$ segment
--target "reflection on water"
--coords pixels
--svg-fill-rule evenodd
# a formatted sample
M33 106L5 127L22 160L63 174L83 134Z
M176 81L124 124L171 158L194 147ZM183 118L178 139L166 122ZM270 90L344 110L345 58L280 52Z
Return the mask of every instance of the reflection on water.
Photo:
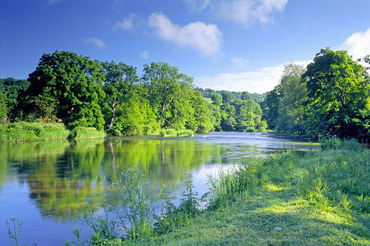
M167 138L141 137L111 138L92 140L81 140L77 142L60 141L32 143L0 143L0 211L1 209L0 222L4 227L0 231L0 238L2 242L10 242L7 238L5 231L5 221L12 217L17 217L24 222L23 234L29 236L28 242L36 241L39 245L48 244L60 244L65 241L73 238L70 231L80 224L74 224L71 218L75 212L80 210L88 201L92 206L96 206L110 197L109 194L111 181L115 179L118 172L138 164L146 175L152 180L154 192L164 184L168 184L174 195L182 194L184 174L188 170L192 170L196 189L201 195L207 190L206 185L207 173L214 173L217 168L243 163L243 157L261 155L289 148L306 151L310 148L300 144L298 149L291 141L272 137L268 135L253 133L214 133L212 134L198 135L192 138L171 139ZM85 237L91 232L85 230Z

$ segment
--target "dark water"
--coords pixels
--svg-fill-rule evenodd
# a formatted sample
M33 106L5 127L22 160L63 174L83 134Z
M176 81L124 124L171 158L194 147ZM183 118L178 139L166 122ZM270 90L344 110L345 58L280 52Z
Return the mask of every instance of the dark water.
M110 185L119 171L124 170L135 165L139 165L147 176L151 178L153 185L153 192L164 184L169 185L174 196L180 197L184 188L184 175L188 169L192 171L195 190L201 195L207 191L207 175L211 174L215 175L220 167L225 168L242 163L244 158L251 156L264 155L287 149L303 152L312 149L308 144L294 142L286 139L276 138L271 135L260 133L211 133L188 138L133 137L100 139L92 140L81 140L77 142L60 141L31 143L0 143L0 245L11 245L7 235L6 220L16 216L23 223L22 228L21 243L30 245L35 242L39 245L59 245L68 240L75 240L71 230L83 226L82 238L86 239L92 232L88 227L73 219L73 214L78 211L88 202L93 206L97 206L109 198Z

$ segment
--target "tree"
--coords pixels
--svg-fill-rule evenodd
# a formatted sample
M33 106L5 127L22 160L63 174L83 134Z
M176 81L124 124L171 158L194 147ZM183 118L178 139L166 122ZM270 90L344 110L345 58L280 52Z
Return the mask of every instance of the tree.
M199 133L206 133L212 131L214 128L214 124L215 120L211 110L208 106L208 104L203 98L200 92L195 90L192 94L192 98L191 100L193 104L192 106L194 110L194 115L195 127L191 130L193 130Z
M231 92L227 91L224 91L221 93L222 97L222 102L223 104L227 103L231 103L231 102L234 98Z
M0 123L3 123L5 119L6 115L7 117L8 110L6 102L6 97L2 90L0 90Z
M215 93L211 96L213 97L211 98L214 104L218 106L220 106L222 103L222 95L217 93Z
M157 118L158 124L162 127L167 127L182 128L185 126L187 119L191 113L190 94L193 89L192 78L184 74L179 73L178 68L171 66L167 63L153 63L144 65L144 70L142 78L142 83L148 88L148 96L149 102Z
M136 68L127 65L121 62L118 64L112 61L113 62L103 62L101 63L105 77L103 88L105 95L105 105L108 112L105 113L106 118L107 128L113 128L117 108L127 100L127 96L133 88L134 84L139 81L136 70Z
M278 104L279 104L278 111L278 118L276 124L276 128L279 132L284 133L291 135L302 135L304 122L306 118L305 114L305 110L303 104L307 97L306 82L300 78L305 71L302 66L297 65L293 64L290 64L285 66L284 72L280 84L280 89L281 93Z
M263 119L266 120L267 124L270 129L274 129L276 128L279 117L279 99L281 96L281 86L277 85L272 91L268 92L265 100L263 103L263 109L264 109L263 113L264 117Z
M370 102L370 94L369 96L370 86L369 82L365 77L366 73L364 67L353 61L346 51L333 51L328 48L321 50L314 59L313 63L309 64L306 71L302 77L307 80L308 100L307 105L310 109L310 113L312 118L311 124L312 128L311 131L315 131L322 134L333 134L342 137L369 137L369 125L365 123L369 120Z
M101 71L101 65L97 62L92 61L88 57L80 56L75 53L64 51L57 51L52 54L44 54L41 58L39 63L35 71L29 75L30 86L27 91L29 103L27 106L29 112L38 107L36 98L42 95L56 100L55 116L63 120L67 127L72 128L76 126L96 127L98 129L103 129L104 121L99 102L99 98L103 98L105 95L102 89L102 83L104 79L104 75Z
M0 79L0 91L1 89L6 100L4 101L7 109L7 115L9 119L13 121L17 117L19 117L20 113L19 107L18 106L20 99L21 98L25 96L24 93L27 89L28 88L30 83L26 80L20 80L8 77L4 79Z

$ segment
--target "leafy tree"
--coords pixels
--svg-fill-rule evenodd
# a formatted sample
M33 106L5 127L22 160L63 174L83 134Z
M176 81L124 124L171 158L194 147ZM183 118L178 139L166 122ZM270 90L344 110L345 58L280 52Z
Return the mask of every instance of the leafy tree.
M222 95L217 93L215 93L211 96L213 97L211 98L214 104L218 106L220 106L222 103Z
M134 84L139 81L136 70L136 68L127 65L121 62L118 64L112 61L113 62L105 62L101 63L105 77L103 89L106 95L104 99L105 103L104 107L109 112L105 112L106 123L108 123L107 128L113 128L117 108L121 106L127 99L127 96L133 88Z
M142 82L148 88L148 96L149 102L156 116L158 124L163 127L171 127L180 128L184 127L188 117L191 113L191 109L189 101L190 92L193 91L192 78L184 74L179 73L178 68L171 66L167 63L153 63L144 65L144 70L142 78Z
M7 116L8 110L6 102L6 97L2 90L0 90L0 120L1 118L0 123L3 123L6 116Z
M279 99L281 96L281 87L282 86L278 85L272 91L268 92L265 100L263 103L263 111L264 109L263 115L264 115L263 119L266 120L267 124L270 129L275 129L276 126L279 119Z
M203 98L200 92L198 91L194 91L192 96L192 100L193 104L192 106L194 109L194 118L196 122L196 129L191 129L199 133L206 133L212 131L214 128L214 122L215 120L211 110L208 106L208 104Z
M139 135L148 134L156 131L159 127L156 121L155 115L150 106L148 99L144 97L141 93L136 90L131 89L127 97L127 98L122 106L121 112L117 122L122 126L121 132L126 135Z
M304 72L304 68L301 66L293 64L285 65L285 67L283 75L281 79L280 86L281 95L279 99L278 115L279 115L276 125L276 129L280 132L292 135L299 135L303 134L303 127L305 123L306 116L305 111L303 104L307 97L306 86L305 81L300 78Z
M231 92L227 91L224 91L221 93L222 97L222 102L223 104L230 103L234 98Z
M241 100L245 100L245 101L249 100L253 100L253 98L251 94L247 92L243 92L241 98Z
M103 129L104 121L99 102L99 98L103 98L105 95L102 89L102 83L104 79L104 75L101 71L101 65L97 62L92 61L88 57L80 56L75 53L64 51L57 51L52 54L44 54L41 58L39 63L35 71L29 75L30 86L27 91L29 103L26 106L29 112L39 107L37 97L44 94L43 99L52 98L56 100L55 116L63 120L68 127L72 128L76 126L92 126L98 129Z
M9 77L4 79L0 79L0 91L1 89L6 100L5 101L6 106L7 110L7 115L13 122L17 116L18 117L20 112L19 111L18 104L20 100L20 97L23 97L25 92L29 86L30 83L26 80L19 80L12 78Z
M341 137L352 137L369 136L369 125L368 123L370 107L370 95L369 97L370 86L369 82L365 77L365 72L364 67L353 61L346 51L333 51L328 48L321 50L315 57L313 63L307 66L307 70L302 77L307 80L308 100L308 105L312 119L311 125L312 127L311 132L315 131L322 134L328 133L337 135Z

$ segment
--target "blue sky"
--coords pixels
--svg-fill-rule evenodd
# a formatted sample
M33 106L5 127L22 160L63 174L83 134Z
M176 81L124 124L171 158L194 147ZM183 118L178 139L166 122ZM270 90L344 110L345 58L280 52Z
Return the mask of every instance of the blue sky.
M66 50L101 61L123 62L136 67L140 76L144 64L152 62L166 62L179 68L179 71L194 78L194 85L206 88L263 93L272 90L279 82L284 66L289 63L307 64L322 48L345 49L356 58L370 54L370 0L145 0L0 0L0 78L10 77L25 79L34 71L43 53L52 53L56 50Z

